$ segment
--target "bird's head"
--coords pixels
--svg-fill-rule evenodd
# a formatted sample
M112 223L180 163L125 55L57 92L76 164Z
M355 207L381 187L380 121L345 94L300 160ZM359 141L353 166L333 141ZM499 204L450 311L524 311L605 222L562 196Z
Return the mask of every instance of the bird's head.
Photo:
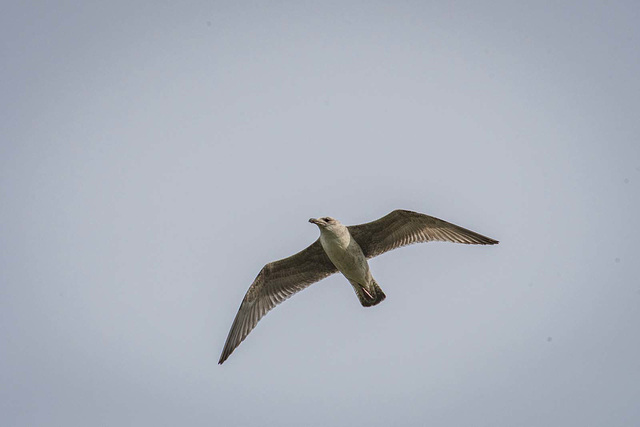
M339 227L341 224L339 221L331 217L326 216L319 218L313 218L309 219L309 222L314 224L318 226L321 231L325 230L330 231L334 229Z

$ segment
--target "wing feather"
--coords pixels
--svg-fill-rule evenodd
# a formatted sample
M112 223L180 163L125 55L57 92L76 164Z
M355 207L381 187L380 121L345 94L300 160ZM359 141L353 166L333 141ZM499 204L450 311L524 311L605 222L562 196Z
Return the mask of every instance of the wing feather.
M500 242L464 228L434 217L406 210L396 210L375 221L359 225L348 227L352 236L359 244L368 259L399 247L415 243L434 241L445 241L468 244L492 245Z
M320 243L317 239L313 244L302 251L290 257L266 264L259 273L247 292L242 302L232 325L219 360L219 364L223 363L235 349L247 336L267 312L293 295L325 277L338 271L331 262L322 248Z

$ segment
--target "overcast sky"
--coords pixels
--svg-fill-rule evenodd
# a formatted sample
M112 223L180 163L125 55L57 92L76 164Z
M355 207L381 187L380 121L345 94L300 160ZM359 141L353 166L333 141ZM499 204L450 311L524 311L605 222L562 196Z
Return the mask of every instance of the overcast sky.
M11 2L0 14L0 421L3 426L358 426L640 426L640 267L638 260L640 189L640 4L636 1L515 2L511 1L265 2ZM371 270L388 297L377 307L363 309L345 278L334 274L272 310L222 366L216 365L227 334L245 292L264 264L300 251L319 236L309 217L332 215L346 224L368 222L401 207L433 215L501 241L493 247L433 243L406 247L371 260Z

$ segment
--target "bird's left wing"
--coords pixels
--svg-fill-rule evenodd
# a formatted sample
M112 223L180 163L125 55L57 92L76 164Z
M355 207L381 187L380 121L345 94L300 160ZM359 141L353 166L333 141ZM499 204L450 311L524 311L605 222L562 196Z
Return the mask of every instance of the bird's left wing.
M259 273L247 292L232 325L219 361L222 364L269 310L293 295L325 277L337 272L337 270L324 251L318 239L313 244L293 256L266 264Z
M464 228L434 217L415 212L404 210L396 210L377 220L367 223L348 227L349 231L352 236L361 247L366 258L371 258L399 247L415 243L434 241L444 241L467 244L493 245L499 243L498 241Z

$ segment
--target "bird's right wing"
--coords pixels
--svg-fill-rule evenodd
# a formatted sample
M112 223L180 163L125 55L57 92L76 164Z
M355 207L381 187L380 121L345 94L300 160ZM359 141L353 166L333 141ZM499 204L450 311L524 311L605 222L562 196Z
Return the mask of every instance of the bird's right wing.
M376 221L348 227L350 233L362 249L367 259L371 258L396 248L415 243L433 241L446 241L458 243L489 245L497 244L498 241L434 217L406 210L396 210Z
M232 325L219 361L222 364L269 310L293 295L325 277L337 272L337 270L324 251L318 239L313 244L293 256L266 264L259 273L247 292Z

